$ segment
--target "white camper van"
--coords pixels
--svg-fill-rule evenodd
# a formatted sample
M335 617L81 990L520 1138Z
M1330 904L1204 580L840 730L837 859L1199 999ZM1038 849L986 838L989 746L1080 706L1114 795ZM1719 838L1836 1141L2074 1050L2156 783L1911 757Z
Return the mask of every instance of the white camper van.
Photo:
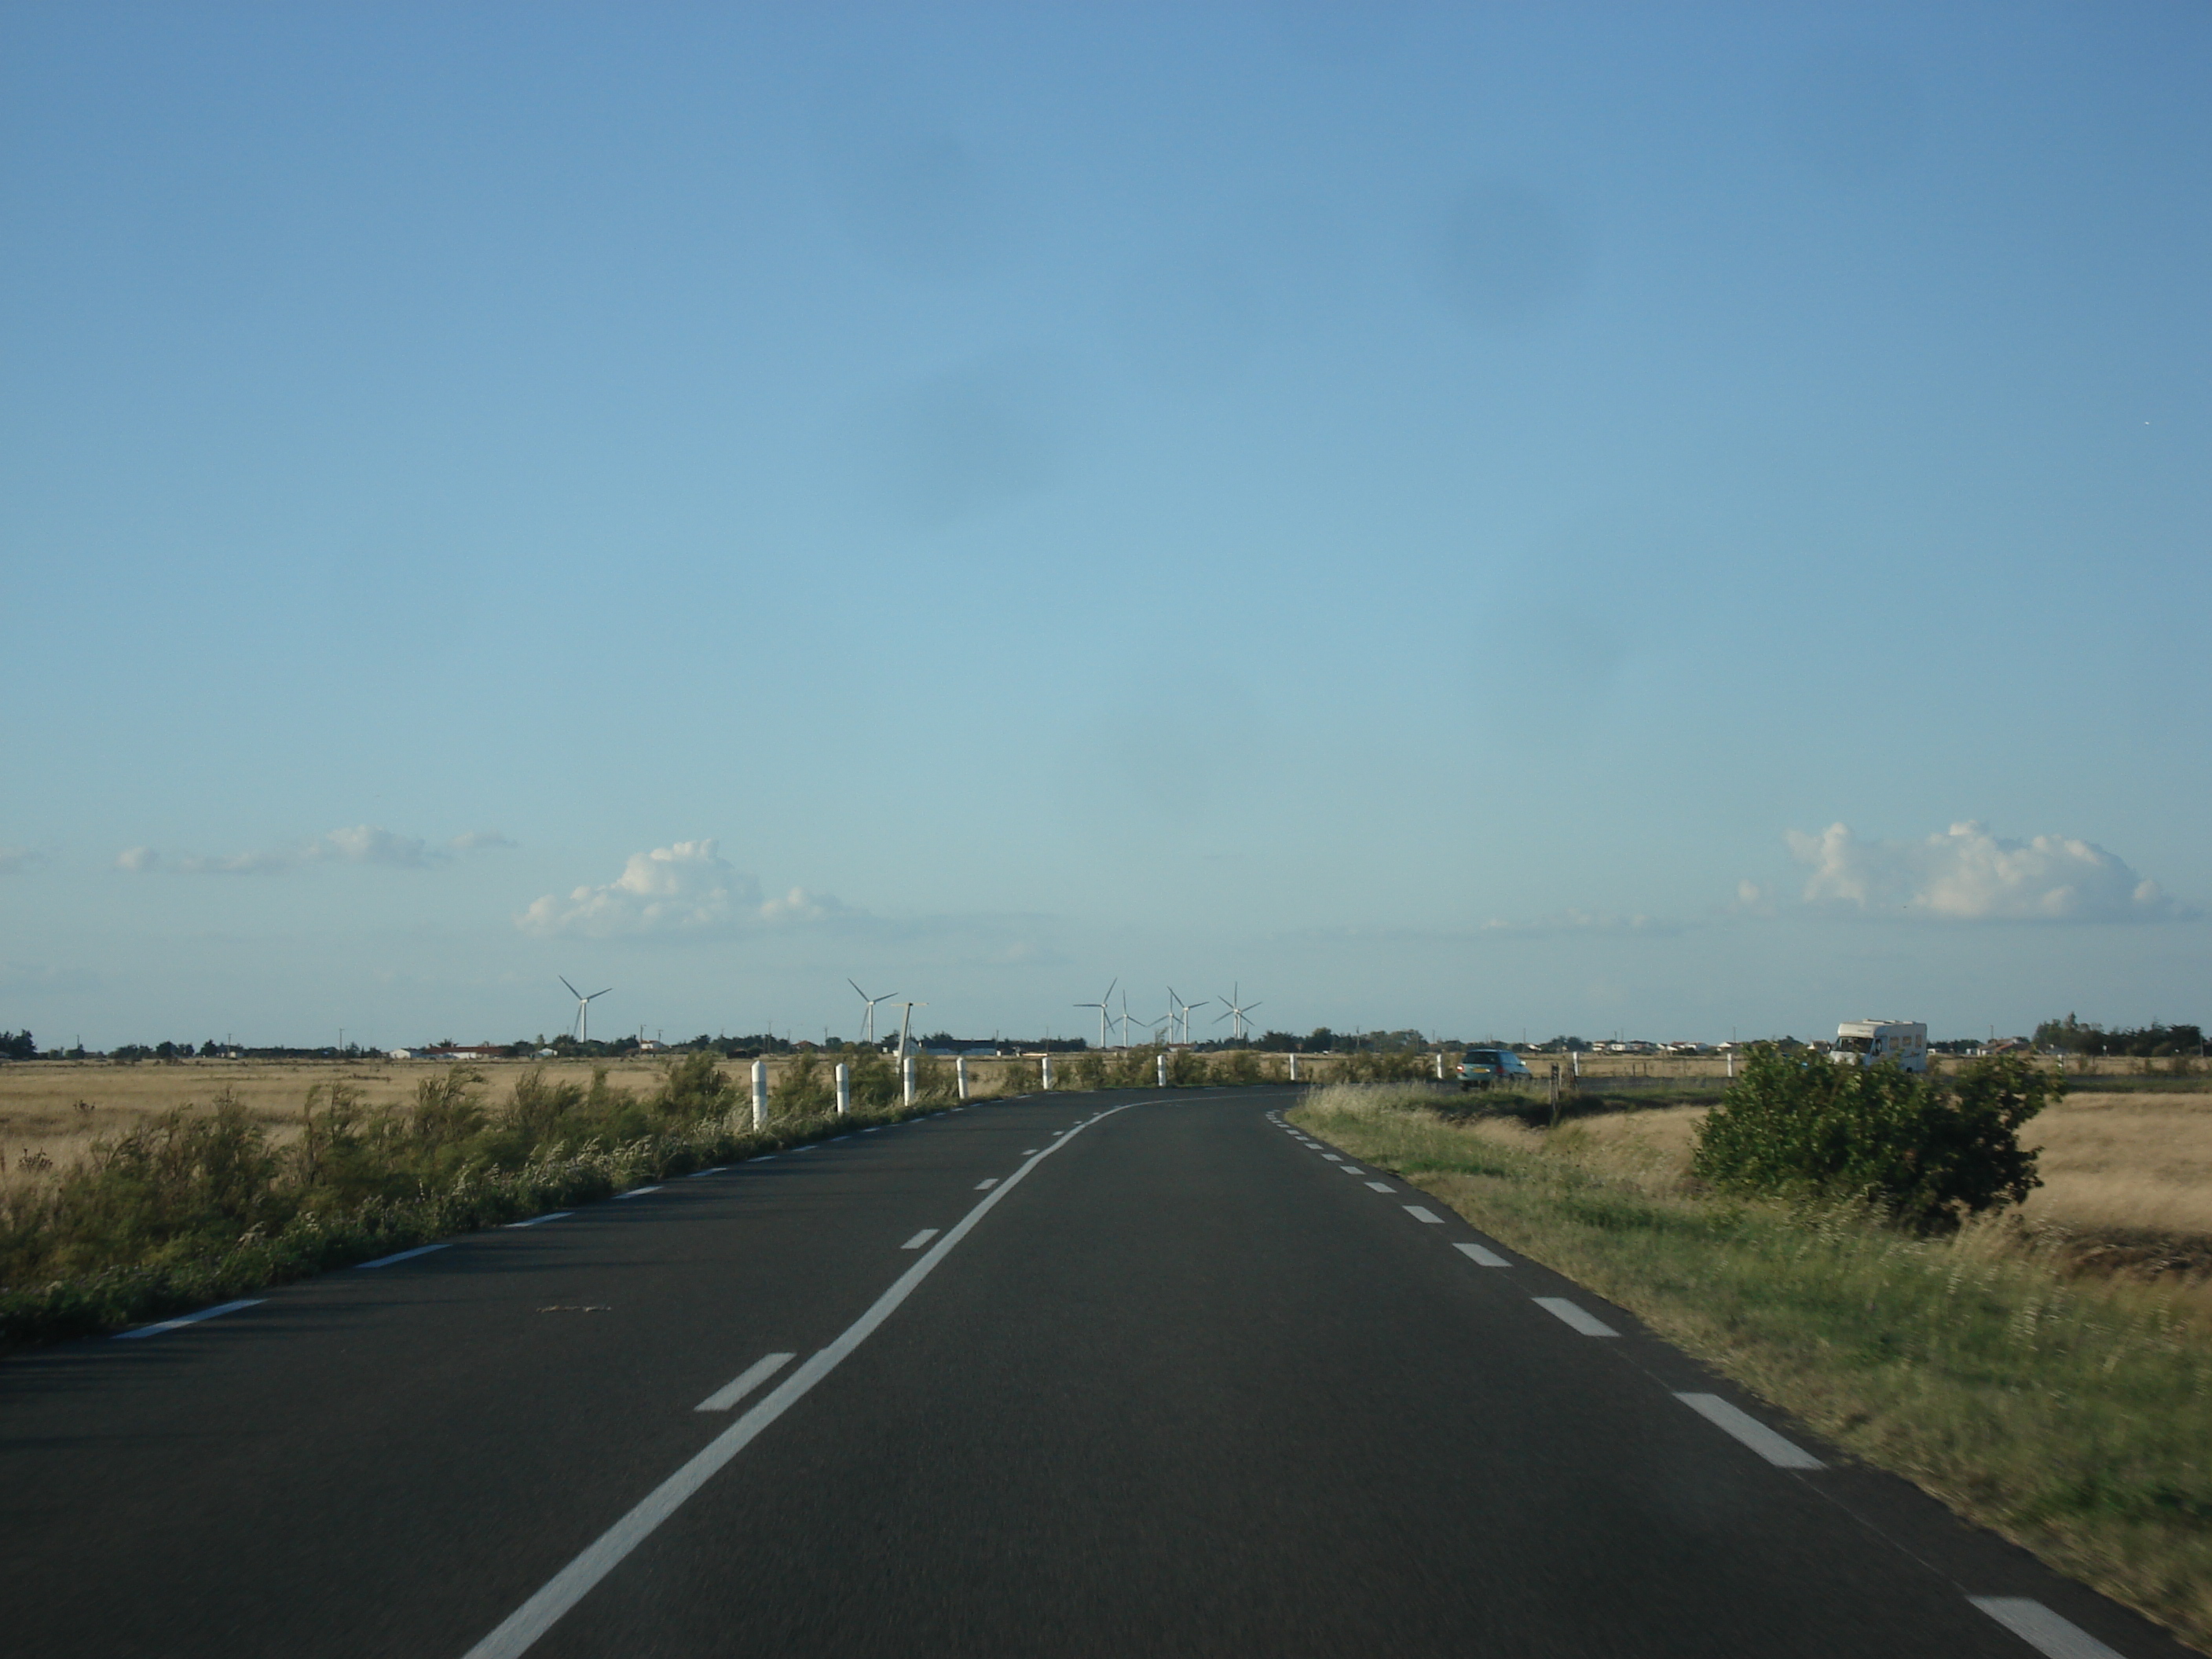
M1924 1024L1869 1019L1840 1023L1832 1059L1840 1064L1870 1065L1887 1059L1907 1072L1925 1073L1928 1062L1927 1029Z

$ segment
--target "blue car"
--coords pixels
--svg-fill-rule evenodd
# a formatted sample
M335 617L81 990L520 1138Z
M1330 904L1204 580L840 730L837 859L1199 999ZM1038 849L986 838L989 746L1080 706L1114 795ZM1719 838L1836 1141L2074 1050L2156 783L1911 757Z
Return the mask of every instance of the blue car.
M1513 1052L1505 1048L1472 1048L1464 1053L1458 1071L1462 1091L1489 1087L1497 1083L1530 1079L1533 1076Z

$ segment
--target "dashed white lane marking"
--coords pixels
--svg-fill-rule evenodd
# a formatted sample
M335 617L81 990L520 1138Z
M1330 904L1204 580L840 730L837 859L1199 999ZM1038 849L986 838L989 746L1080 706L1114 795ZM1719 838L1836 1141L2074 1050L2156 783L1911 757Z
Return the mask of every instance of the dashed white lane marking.
M1356 1176L1361 1176L1364 1172L1359 1166L1349 1164L1340 1164L1336 1166L1340 1172Z
M766 1355L731 1382L708 1396L694 1408L698 1412L720 1412L730 1409L796 1357L793 1352L776 1352Z
M1025 1164L985 1197L830 1345L811 1356L581 1552L465 1655L464 1659L517 1659L701 1487L871 1336L926 1278L1036 1164Z
M914 1250L921 1248L938 1235L939 1229L929 1228L919 1231L902 1244L902 1249L907 1250Z
M1037 1149L1025 1149L1021 1156L1028 1157L1036 1155Z
M1796 1469L1819 1469L1825 1467L1822 1462L1719 1396L1708 1393L1678 1392L1675 1397L1776 1467Z
M848 1139L853 1137L849 1132L847 1133L830 1138L833 1143Z
M356 1265L356 1271L380 1268L412 1258L449 1248L451 1241L417 1247Z
M1443 1224L1444 1218L1424 1206L1416 1205L1401 1206L1405 1212L1420 1222L1431 1224Z
M113 1340L132 1340L142 1339L219 1316L260 1304L266 1298L246 1298L226 1303L188 1315L161 1322L118 1334Z
M715 1166L693 1172L687 1179L698 1179L722 1173L728 1166Z
M1365 1183L1370 1189L1382 1193L1393 1193L1395 1189L1389 1183L1381 1181L1370 1181Z
M1324 1158L1328 1161L1336 1162L1342 1162L1340 1155L1332 1152L1323 1154Z
M662 1188L657 1184L632 1189L615 1195L617 1200L626 1200L660 1191Z
M978 1182L974 1190L980 1191L987 1191L998 1184L999 1177L988 1177Z
M1479 1265L1486 1267L1510 1267L1513 1263L1480 1244L1462 1242L1456 1244L1455 1248Z
M506 1224L509 1230L524 1229L567 1218L574 1213L568 1212L555 1212Z
M1533 1298L1535 1303L1582 1334L1595 1337L1617 1337L1620 1334L1571 1301L1559 1297L1540 1297Z
M808 1152L817 1150L817 1146L811 1145L806 1145L790 1149L793 1155Z
M884 1126L878 1125L865 1128L860 1133L871 1133L878 1132Z
M1968 1597L1970 1602L2050 1659L2122 1659L2114 1650L2033 1599L2004 1597Z

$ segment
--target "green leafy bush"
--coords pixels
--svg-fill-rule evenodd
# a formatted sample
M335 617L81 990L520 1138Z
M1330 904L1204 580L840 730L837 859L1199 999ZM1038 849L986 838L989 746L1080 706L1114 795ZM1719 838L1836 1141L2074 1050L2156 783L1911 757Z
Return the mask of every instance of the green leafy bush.
M1821 1054L1755 1048L1741 1075L1698 1131L1692 1166L1694 1174L1722 1189L1817 1202L1866 1204L1902 1225L1928 1232L1953 1231L1965 1216L2021 1200L2037 1186L2036 1152L2021 1147L2017 1131L2056 1095L2056 1082L2027 1060L2004 1054L1977 1060L1949 1080L1903 1072L1887 1062L1867 1067L1837 1065Z

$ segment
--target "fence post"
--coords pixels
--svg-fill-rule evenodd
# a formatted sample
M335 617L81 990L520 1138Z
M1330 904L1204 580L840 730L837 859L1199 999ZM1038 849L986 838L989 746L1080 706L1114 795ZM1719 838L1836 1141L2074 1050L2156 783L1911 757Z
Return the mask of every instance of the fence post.
M917 1091L916 1074L917 1058L911 1054L902 1056L902 1103L909 1107L915 1103Z
M1050 1091L1053 1087L1052 1057L1048 1052L1042 1055L1041 1062L1041 1087L1043 1091Z
M769 1093L768 1065L765 1060L755 1060L751 1068L752 1119L755 1130L764 1129L767 1124Z
M851 1109L851 1076L849 1064L841 1061L836 1065L835 1073L837 1115L848 1115Z
M1295 1083L1299 1080L1298 1054L1293 1051L1289 1057L1289 1081Z
M964 1103L969 1098L969 1076L966 1055L956 1056L956 1079L957 1098Z
M1164 1052L1158 1056L1156 1067L1158 1081L1158 1086L1164 1088L1168 1086L1168 1060L1166 1054Z

